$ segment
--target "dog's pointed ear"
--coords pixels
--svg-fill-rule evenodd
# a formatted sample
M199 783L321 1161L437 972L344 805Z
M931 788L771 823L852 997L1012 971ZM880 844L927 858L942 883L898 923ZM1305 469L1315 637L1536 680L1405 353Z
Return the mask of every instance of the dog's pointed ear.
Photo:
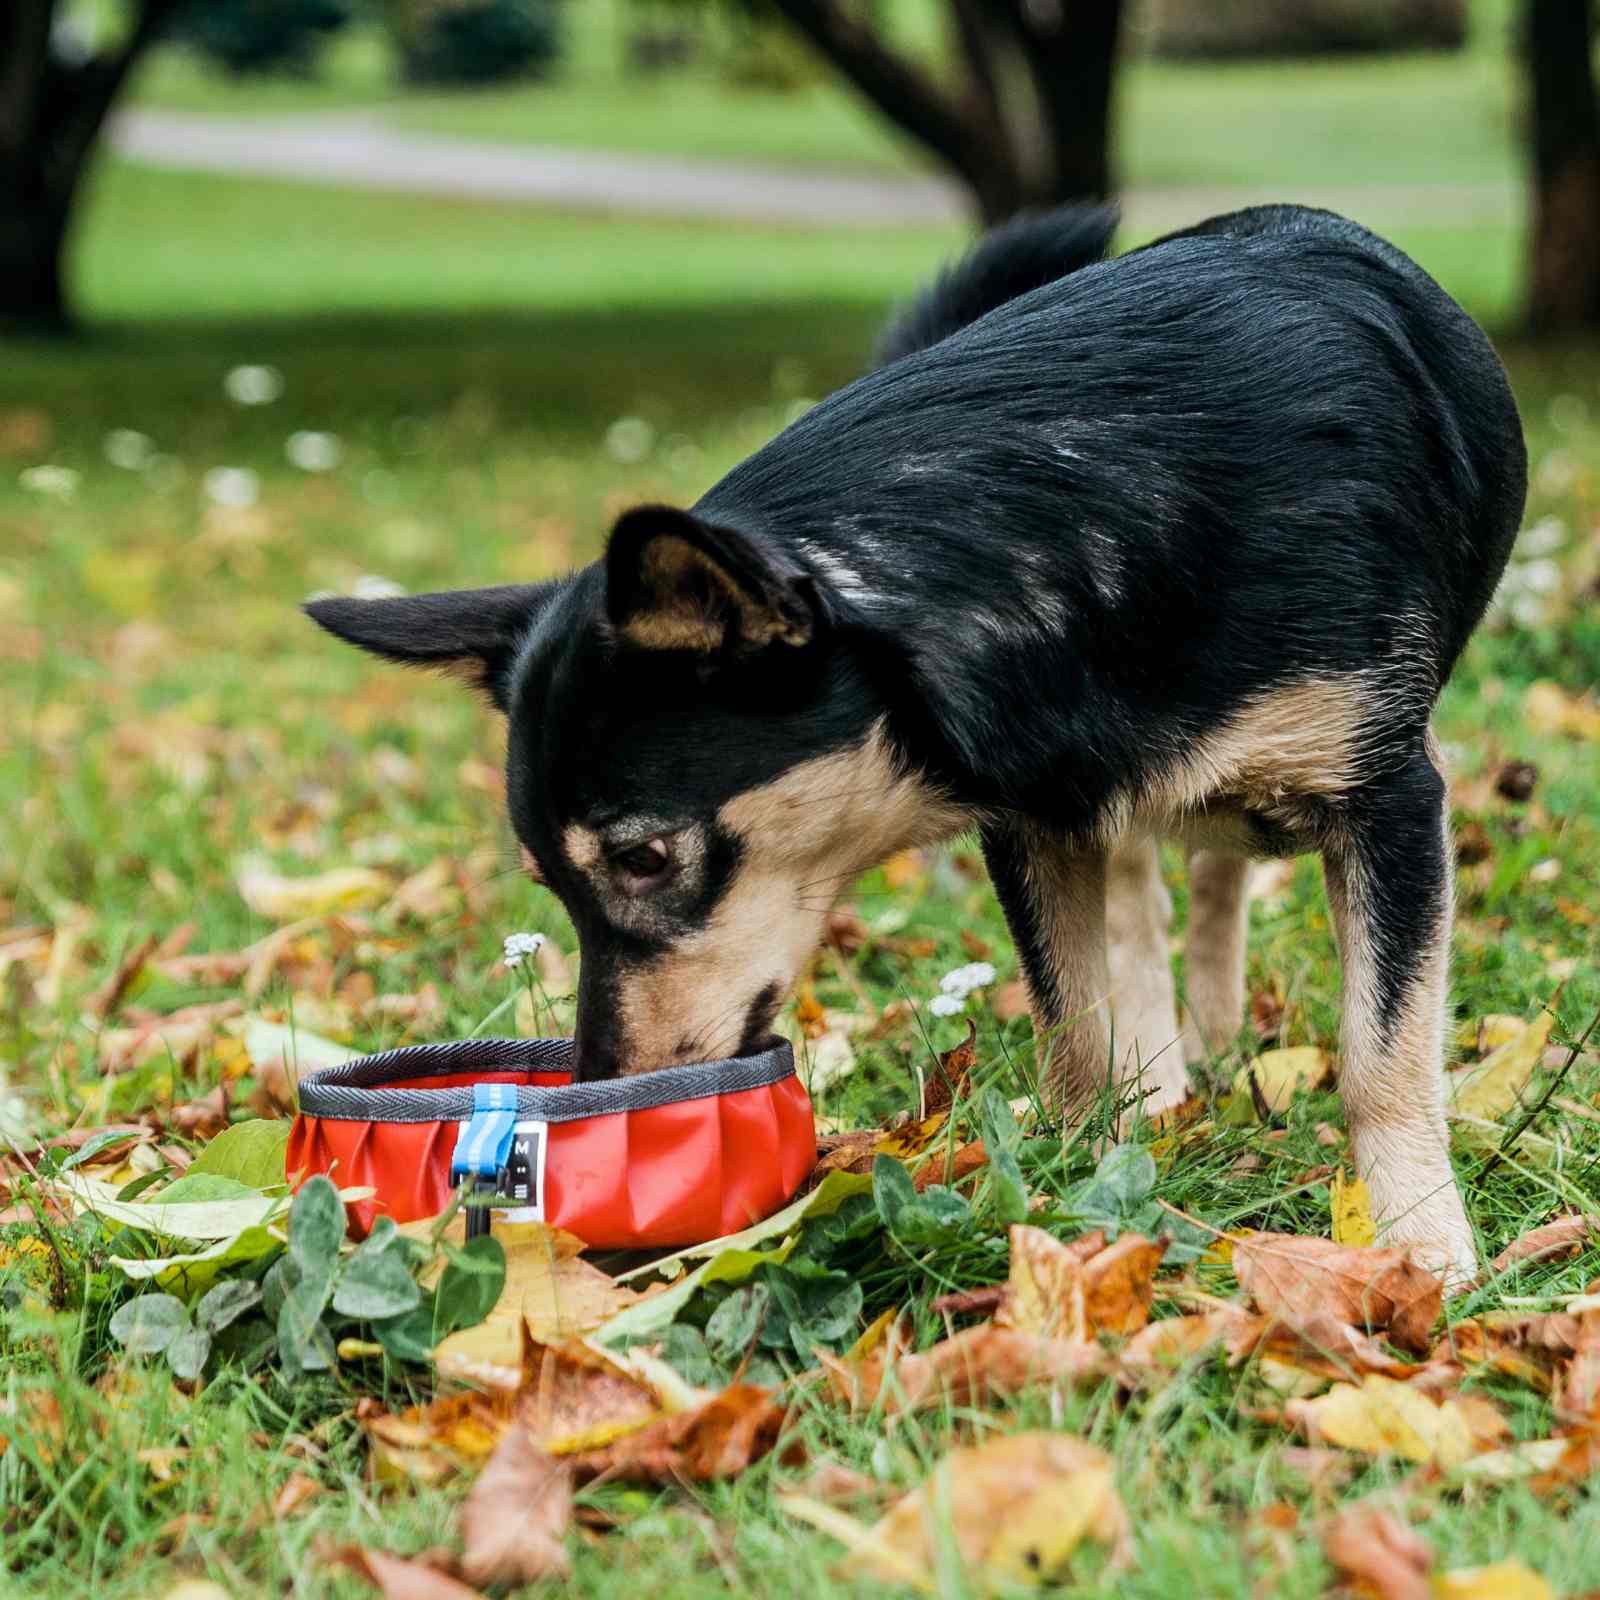
M651 505L626 512L615 525L606 550L607 609L611 623L622 638L643 648L686 651L709 656L725 651L747 656L772 646L802 647L813 641L823 619L815 583L806 571L758 537L706 522L688 511Z
M303 608L314 621L340 639L394 662L450 671L487 695L498 709L506 711L511 668L522 640L559 590L559 582L368 599L337 597L311 601Z

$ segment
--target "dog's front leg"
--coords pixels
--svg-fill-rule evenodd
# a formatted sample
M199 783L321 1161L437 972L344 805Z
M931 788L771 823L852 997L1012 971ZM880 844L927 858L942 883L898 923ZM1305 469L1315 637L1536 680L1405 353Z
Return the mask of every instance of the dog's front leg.
M991 824L982 831L983 847L996 892L1014 940L1030 1000L1041 1089L1046 1106L1070 1122L1080 1115L1107 1081L1110 1059L1104 1007L1109 988L1106 936L1107 856L1103 850L1075 850L1035 824L1018 820Z
M1352 798L1348 821L1324 850L1325 876L1344 972L1340 1086L1357 1169L1369 1188L1380 1244L1415 1246L1418 1257L1459 1285L1476 1271L1475 1243L1453 1175L1444 1116L1444 1038L1447 971L1452 912L1452 880L1444 782L1428 752L1419 749L1407 765Z

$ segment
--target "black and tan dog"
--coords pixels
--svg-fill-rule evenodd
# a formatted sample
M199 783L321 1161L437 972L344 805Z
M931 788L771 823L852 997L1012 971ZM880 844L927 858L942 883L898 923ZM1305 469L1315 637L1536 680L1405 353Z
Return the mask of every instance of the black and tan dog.
M1441 1101L1452 863L1431 709L1496 585L1523 511L1526 452L1501 364L1473 322L1406 256L1354 224L1326 213L1276 206L1225 217L1105 262L1111 216L1082 209L1024 221L992 235L897 320L877 369L815 407L685 510L646 506L620 518L601 561L557 583L309 607L337 635L394 660L470 671L509 718L509 809L528 866L571 912L582 946L577 1059L588 1077L736 1054L763 1036L818 939L829 905L859 872L893 852L977 827L1029 986L1047 1091L1068 1116L1107 1081L1139 1075L1152 1112L1184 1094L1184 1060L1230 1044L1241 1022L1248 861L1319 850L1346 975L1340 1081L1356 1158L1387 1234L1461 1276L1474 1268L1474 1244L1449 1164ZM1156 843L1168 836L1189 848L1188 1019L1177 1019Z

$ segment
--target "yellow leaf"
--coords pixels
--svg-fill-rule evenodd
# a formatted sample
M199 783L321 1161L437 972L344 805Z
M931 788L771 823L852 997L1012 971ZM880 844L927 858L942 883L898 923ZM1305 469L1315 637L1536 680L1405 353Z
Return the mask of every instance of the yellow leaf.
M1484 1056L1525 1032L1529 1024L1520 1016L1490 1013L1475 1021L1469 1019L1462 1022L1457 1031L1456 1042L1459 1049Z
M1213 1239L1201 1258L1204 1262L1228 1266L1232 1265L1235 1241L1252 1237L1255 1230L1249 1229L1235 1229L1228 1231Z
M1555 1600L1554 1590L1543 1577L1519 1562L1509 1561L1482 1567L1457 1570L1437 1575L1432 1579L1432 1592L1437 1600Z
M884 1135L874 1146L874 1153L887 1155L905 1161L920 1155L933 1143L945 1126L949 1113L941 1111L919 1120L906 1123Z
M307 878L288 878L273 871L264 863L252 857L240 863L236 871L236 884L242 899L256 914L283 923L374 907L389 898L392 888L389 878L374 869L361 867L335 869Z
M530 1336L542 1344L559 1345L587 1333L639 1297L581 1258L582 1240L544 1223L500 1223L493 1230L506 1254L506 1280L499 1301L484 1323L449 1335L434 1351L435 1364L441 1374L499 1387L515 1388L520 1375L521 1330L525 1318ZM452 1226L458 1231L463 1223L458 1215Z
M1367 1185L1358 1177L1346 1181L1342 1167L1335 1172L1330 1189L1330 1202L1332 1221L1332 1238L1337 1244L1363 1247L1373 1245L1377 1237Z
M1411 1385L1374 1374L1366 1376L1359 1387L1345 1383L1336 1384L1323 1397L1290 1402L1290 1414L1304 1423L1314 1440L1373 1455L1396 1455L1421 1463L1433 1463L1449 1469L1460 1465L1473 1455L1475 1447L1468 1418L1452 1401L1437 1402Z
M1326 1052L1314 1045L1266 1051L1242 1068L1234 1080L1234 1090L1250 1097L1252 1076L1266 1106L1276 1114L1286 1111L1296 1091L1318 1088L1329 1079L1330 1063Z
M1471 1068L1451 1075L1451 1109L1456 1114L1488 1120L1498 1119L1516 1105L1546 1046L1554 1019L1550 1012L1543 1012L1535 1021L1492 1051L1482 1062Z
M1095 1464L1083 1467L1041 1487L1010 1510L983 1562L988 1573L1001 1582L1040 1586L1064 1579L1069 1559L1087 1533L1097 1525L1116 1496L1109 1465Z
M1530 685L1524 697L1523 711L1529 725L1534 731L1551 735L1563 734L1582 739L1600 740L1600 707L1590 697L1572 694L1551 680L1541 680Z

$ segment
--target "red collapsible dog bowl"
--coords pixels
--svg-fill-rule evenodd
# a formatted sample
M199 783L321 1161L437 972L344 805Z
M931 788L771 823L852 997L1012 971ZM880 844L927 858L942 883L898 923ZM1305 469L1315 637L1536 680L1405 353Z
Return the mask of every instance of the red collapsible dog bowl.
M464 1182L493 1202L467 1208L469 1231L483 1232L491 1213L512 1221L541 1220L569 1231L596 1248L667 1247L704 1243L764 1220L794 1196L816 1163L815 1135L810 1100L795 1071L791 1046L780 1039L754 1055L597 1081L574 1082L570 1039L474 1039L393 1049L310 1074L298 1084L299 1110L288 1143L286 1169L299 1178L327 1172L342 1186L372 1187L374 1195L349 1205L352 1229L364 1236L379 1215L402 1223L441 1213Z

